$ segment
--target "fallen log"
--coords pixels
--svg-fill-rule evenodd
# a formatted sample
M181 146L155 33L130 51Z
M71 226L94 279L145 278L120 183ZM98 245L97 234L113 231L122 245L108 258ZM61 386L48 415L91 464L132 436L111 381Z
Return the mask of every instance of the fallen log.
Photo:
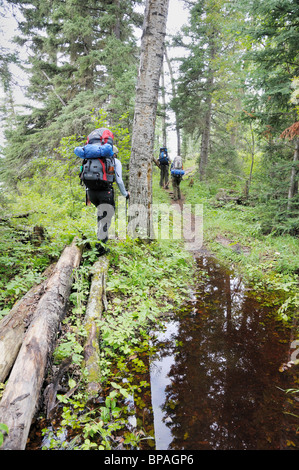
M0 217L0 222L8 222L13 218L28 218L30 215L38 213L45 214L45 212L36 211L34 210L30 210L29 212L21 214L11 215L10 215L6 217Z
M72 362L72 357L69 357L62 362L58 371L53 378L53 381L46 388L44 392L44 404L46 411L46 417L51 420L58 403L56 399L57 397L57 393L60 387L60 381L64 376L70 366Z
M106 257L101 257L93 266L92 271L93 275L91 285L84 322L84 325L87 336L84 348L84 354L85 368L87 372L87 391L91 399L97 395L101 389L100 382L101 377L99 364L100 358L100 350L99 346L100 328L98 320L102 318L103 309L106 308L106 279L108 268L108 261Z
M33 314L41 297L45 291L49 278L55 267L55 265L51 265L45 270L43 274L46 278L43 282L38 285L33 286L20 300L16 302L10 311L0 322L0 383L5 381L14 363L22 343L25 333L26 328L30 323L30 318Z
M72 284L73 270L78 267L81 259L81 250L74 239L72 244L65 248L47 285L46 291L39 301L33 318L24 338L23 342L7 383L0 405L0 422L8 426L9 434L5 436L1 450L24 450L29 432L32 420L37 409L41 390L45 375L48 360L55 345L56 334L60 323L64 316Z

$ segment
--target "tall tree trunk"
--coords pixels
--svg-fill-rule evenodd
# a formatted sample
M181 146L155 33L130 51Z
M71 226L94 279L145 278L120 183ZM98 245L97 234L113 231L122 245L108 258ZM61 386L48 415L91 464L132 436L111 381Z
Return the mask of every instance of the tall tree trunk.
M168 67L170 75L172 90L173 99L174 98L176 98L176 94L175 81L171 64L170 60L167 53L166 47L164 52ZM181 155L181 142L180 133L179 120L177 111L175 111L175 121L177 140L177 155Z
M153 234L151 217L152 205L152 166L154 146L154 138L160 74L163 61L164 45L169 0L147 0L146 4L142 38L141 43L141 52L139 73L136 90L136 97L132 139L129 186L131 194L129 212L129 231L132 236L143 236L151 238Z
M115 16L115 22L113 30L114 34L117 39L120 39L121 37L121 21L120 16L121 15L117 14ZM113 4L114 3L116 7L116 12L120 12L120 0L114 0Z
M290 212L291 210L292 198L293 198L295 194L296 182L296 174L297 170L296 166L299 159L299 140L298 137L295 141L295 148L293 160L293 166L292 166L290 182L288 194L288 198L287 211Z
M200 161L199 170L200 180L204 180L207 165L208 161L209 146L210 140L211 122L212 102L211 94L209 93L207 98L206 105L207 107L205 115L204 123L204 127L202 135L200 155Z
M250 128L252 141L251 144L251 161L250 172L248 180L246 180L245 189L245 194L246 200L249 196L249 194L252 178L253 168L254 164L255 150L255 140L254 133L251 121L250 124Z
M200 180L204 180L208 159L209 149L211 129L212 103L212 96L214 80L213 61L215 57L216 51L213 36L210 43L210 51L209 66L207 82L207 91L206 108L204 122L204 126L202 136L200 156L200 161L199 170Z
M163 143L163 147L167 147L167 141L166 122L166 103L165 90L165 86L164 67L162 63L161 83L162 93L162 127Z

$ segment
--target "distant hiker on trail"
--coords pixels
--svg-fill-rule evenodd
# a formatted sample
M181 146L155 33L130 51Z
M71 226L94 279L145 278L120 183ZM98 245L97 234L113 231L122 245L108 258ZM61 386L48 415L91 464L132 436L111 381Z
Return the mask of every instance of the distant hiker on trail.
M128 199L130 194L125 188L122 178L122 167L121 163L116 157L118 150L113 144L114 137L111 131L104 128L96 129L88 136L87 143L84 147L76 147L74 153L84 160L81 169L80 178L86 188L86 200L89 201L97 207L97 237L99 241L96 245L100 256L110 251L104 246L108 239L108 232L115 209L113 183L115 180L122 195Z
M180 184L183 176L184 174L182 158L180 156L176 156L173 161L171 165L171 171L172 183L174 195L174 200L180 200L181 198Z
M169 178L169 165L170 161L168 156L167 147L162 147L164 148L160 148L160 152L158 161L160 166L160 186L167 189L169 182L168 183Z

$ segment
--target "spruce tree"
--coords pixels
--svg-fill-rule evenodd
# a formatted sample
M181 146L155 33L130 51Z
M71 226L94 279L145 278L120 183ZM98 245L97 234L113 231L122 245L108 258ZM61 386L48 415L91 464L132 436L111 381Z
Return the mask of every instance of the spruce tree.
M235 148L238 144L236 137L241 86L241 75L240 47L236 42L231 30L231 24L235 18L234 13L223 0L198 0L190 6L190 23L182 29L181 37L174 38L174 44L183 45L189 53L181 59L176 98L172 100L172 105L179 117L180 124L186 134L192 137L197 143L197 153L199 157L199 170L200 178L204 179L210 167L214 166L216 157L219 164L232 167L235 163ZM229 148L229 152L224 155L224 150ZM223 157L221 162L219 156Z
M6 150L6 158L2 173L9 173L8 168L13 164L19 176L28 168L22 164L30 162L39 155L50 154L63 137L75 134L79 136L86 135L92 128L91 113L103 108L108 112L111 124L116 123L122 114L127 114L129 120L124 124L128 125L133 115L133 99L137 70L138 50L132 28L141 25L141 17L134 10L134 6L141 1L117 0L106 1L88 0L83 3L78 0L54 0L30 1L8 0L22 14L23 19L19 24L20 33L16 41L20 44L26 46L28 51L28 60L23 69L29 76L30 84L26 94L31 100L26 113L18 116L18 124L13 133L7 134L8 144Z
M250 119L255 122L259 132L263 153L263 161L260 167L259 184L256 193L263 203L264 231L289 231L294 234L298 229L298 183L297 138L293 139L293 149L289 142L281 139L282 132L293 125L298 120L295 107L291 100L293 79L299 75L299 56L298 52L299 34L298 26L299 8L298 2L286 0L265 0L261 2L251 0L235 2L235 7L247 14L247 21L242 30L242 37L247 39L248 51L245 57L248 64L246 99L244 105Z

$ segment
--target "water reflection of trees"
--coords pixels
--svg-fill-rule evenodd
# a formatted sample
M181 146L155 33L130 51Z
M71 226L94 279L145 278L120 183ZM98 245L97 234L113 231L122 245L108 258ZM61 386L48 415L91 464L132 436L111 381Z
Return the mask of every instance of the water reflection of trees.
M279 431L282 418L282 403L285 398L277 386L284 387L281 381L284 377L277 371L287 345L281 341L283 333L275 331L275 321L255 299L247 295L241 283L210 260L206 268L208 275L204 283L199 283L196 301L182 314L175 343L180 342L182 346L172 350L174 341L165 345L162 355L175 354L175 361L169 373L172 382L166 389L166 398L163 407L173 438L168 449L272 449L279 448Z

